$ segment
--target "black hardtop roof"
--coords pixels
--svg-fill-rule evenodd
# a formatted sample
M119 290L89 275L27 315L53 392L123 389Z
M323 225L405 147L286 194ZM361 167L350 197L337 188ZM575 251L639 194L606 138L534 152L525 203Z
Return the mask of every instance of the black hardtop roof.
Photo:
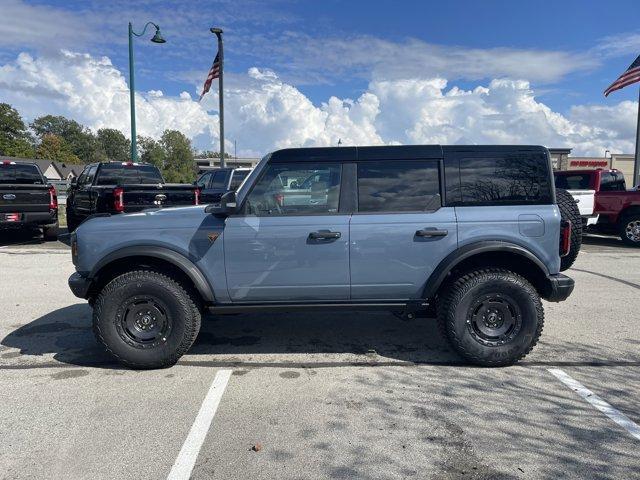
M337 161L360 160L383 160L432 159L443 158L444 152L473 152L477 153L488 152L497 153L516 152L547 151L546 147L530 145L394 145L392 146L327 147L297 148L288 148L275 151L270 154L270 161Z

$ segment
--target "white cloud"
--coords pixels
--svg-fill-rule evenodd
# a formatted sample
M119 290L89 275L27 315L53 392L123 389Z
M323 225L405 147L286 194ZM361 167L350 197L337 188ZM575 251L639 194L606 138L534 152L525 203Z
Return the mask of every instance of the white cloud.
M225 87L227 151L237 139L240 154L261 155L272 149L285 147L335 145L340 138L343 144L425 143L460 144L542 144L551 147L573 147L576 154L600 155L607 149L616 152L633 152L637 103L627 101L612 105L576 105L564 116L537 100L528 81L499 78L469 90L452 87L442 77L374 80L357 99L330 98L320 105L315 105L297 88L281 80L273 71L251 68L246 75L228 75ZM23 53L13 62L0 66L0 90L2 100L12 104L28 119L48 113L66 115L94 129L108 126L129 133L129 95L125 79L108 58L62 51L58 54L35 58ZM136 95L138 133L158 137L167 128L180 130L193 139L198 148L216 149L219 117L211 113L218 108L214 87L200 105L188 91L174 97L155 91Z

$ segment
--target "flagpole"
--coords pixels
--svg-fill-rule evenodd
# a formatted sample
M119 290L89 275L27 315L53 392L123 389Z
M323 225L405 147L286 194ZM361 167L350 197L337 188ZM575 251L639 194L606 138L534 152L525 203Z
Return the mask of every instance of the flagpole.
M224 63L223 44L222 36L223 30L219 28L212 28L209 30L217 36L218 44L219 66L219 122L220 150L219 148L220 156L220 168L225 168L224 147L224 112L223 89L223 67Z
M636 141L635 151L634 168L633 178L631 187L635 187L640 183L638 180L638 176L640 168L640 151L639 147L640 137L640 87L639 90L638 111L637 118Z

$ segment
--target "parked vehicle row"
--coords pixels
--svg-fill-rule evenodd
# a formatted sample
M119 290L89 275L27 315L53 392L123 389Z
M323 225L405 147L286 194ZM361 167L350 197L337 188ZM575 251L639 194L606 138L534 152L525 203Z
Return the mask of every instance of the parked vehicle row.
M195 185L171 184L165 182L158 168L151 164L128 162L108 162L88 164L77 180L73 181L67 193L66 211L68 228L70 232L76 229L78 225L92 215L99 214L132 213L151 208L168 207L200 204L199 189Z
M574 198L578 204L583 225L590 230L603 233L619 235L622 241L627 245L640 247L640 192L636 189L628 190L623 173L614 169L597 169L595 170L579 170L559 171L555 172L555 184L557 188L566 189Z
M137 369L171 366L190 348L196 338L204 310L219 314L251 311L377 309L408 313L428 309L436 310L438 324L455 349L469 361L486 367L514 364L534 347L542 331L544 319L541 298L556 302L566 299L572 292L574 280L562 274L562 257L570 253L572 229L565 206L578 210L574 201L558 203L548 151L544 147L454 146L428 146L347 147L280 150L267 155L247 177L238 190L225 193L217 204L150 210L138 215L95 216L85 221L71 236L72 258L77 271L68 280L72 292L93 305L93 326L98 341L121 362Z
M56 190L44 177L37 164L4 160L0 162L0 229L35 228L41 229L45 239L56 239L58 232L58 204Z

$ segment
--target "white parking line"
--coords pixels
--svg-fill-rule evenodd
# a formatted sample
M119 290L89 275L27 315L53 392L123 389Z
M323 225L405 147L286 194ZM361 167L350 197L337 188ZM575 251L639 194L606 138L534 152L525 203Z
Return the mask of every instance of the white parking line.
M194 467L201 447L205 439L232 372L231 370L219 370L216 375L204 400L197 416L173 466L168 476L168 480L188 480Z
M560 369L548 369L548 371L597 409L603 413L616 423L624 428L634 437L640 441L640 427L628 417L613 407Z

